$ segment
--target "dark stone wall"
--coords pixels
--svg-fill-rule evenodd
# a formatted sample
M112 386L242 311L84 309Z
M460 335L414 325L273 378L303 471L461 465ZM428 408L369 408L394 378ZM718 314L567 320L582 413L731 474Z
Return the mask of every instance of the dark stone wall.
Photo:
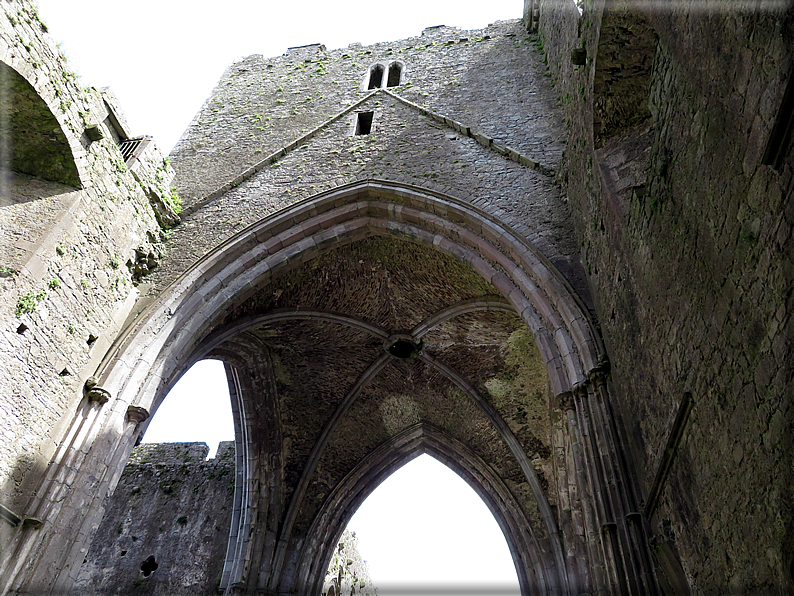
M763 158L780 113L791 112L782 99L792 71L791 14L695 10L695 3L677 3L674 9L644 14L626 12L627 3L586 3L581 17L572 2L544 2L537 45L543 49L570 129L560 178L569 197L592 292L612 363L612 380L619 393L618 407L630 441L642 499L660 490L651 524L659 563L669 570L669 583L684 578L694 593L790 593L792 586L792 421L791 396L792 226L794 218L790 148L771 166ZM693 408L667 478L657 474L683 394L691 393ZM616 79L645 60L636 41L651 29L657 39L648 86L642 84L643 69L636 67L634 87ZM635 96L624 99L625 114L614 114L609 128L599 127L598 109L613 82ZM571 62L571 49L585 48L587 63L578 67Z
M86 557L72 593L83 595L183 595L216 594L225 558L232 512L235 471L233 442L222 442L215 459L205 461L209 447L202 443L145 444L135 449L107 506L105 515ZM143 564L153 556L158 567L147 576Z

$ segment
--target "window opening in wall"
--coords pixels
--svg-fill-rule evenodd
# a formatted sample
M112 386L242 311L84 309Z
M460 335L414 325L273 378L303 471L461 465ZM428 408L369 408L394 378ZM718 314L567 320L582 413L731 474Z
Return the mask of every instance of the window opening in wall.
M162 402L148 426L142 443L206 442L210 448L208 459L214 458L220 441L234 441L234 428L227 380L223 362L216 360L202 360L191 367L177 382Z
M400 84L401 72L401 65L395 62L390 65L388 73L387 86L392 87L398 86Z
M429 455L421 455L395 472L373 491L350 520L341 541L331 558L323 589L323 594L346 593L344 581L353 582L353 571L361 576L360 562L365 561L371 584L370 591L357 589L355 594L374 594L374 587L385 593L439 593L438 586L443 586L446 593L481 593L472 590L472 586L483 586L483 592L518 596L520 592L516 571L505 537L487 506L467 482L446 466ZM358 554L349 551L351 541Z
M383 67L380 65L376 65L370 69L370 77L368 87L368 89L376 89L381 87L384 71Z
M144 577L149 577L159 566L154 556L155 555L151 555L142 562L140 568Z
M361 112L357 114L357 121L356 126L355 135L366 135L370 134L371 130L374 112Z

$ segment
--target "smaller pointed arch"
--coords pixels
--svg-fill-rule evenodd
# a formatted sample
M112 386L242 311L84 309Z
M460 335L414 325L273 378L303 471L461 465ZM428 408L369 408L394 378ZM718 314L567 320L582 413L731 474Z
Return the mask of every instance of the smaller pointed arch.
M382 85L383 78L384 74L384 69L382 65L376 64L370 68L369 74L368 89L370 90L375 89L379 89Z
M422 453L397 470L376 488L353 515L343 536L350 535L356 540L359 554L366 560L371 585L380 589L420 590L442 582L450 588L464 583L471 587L498 587L498 593L510 591L515 596L519 587L514 563L502 531L486 504L464 479L429 453Z
M388 72L387 87L395 87L400 85L402 76L402 72L403 68L401 63L395 61L390 64Z
M353 514L381 483L397 470L421 454L428 454L463 478L484 502L493 515L504 536L514 562L522 595L561 593L555 559L541 544L511 492L497 473L465 445L445 435L443 431L425 423L421 423L406 429L378 448L356 467L332 493L317 516L308 535L312 538L303 546L293 588L300 593L319 593L334 547Z

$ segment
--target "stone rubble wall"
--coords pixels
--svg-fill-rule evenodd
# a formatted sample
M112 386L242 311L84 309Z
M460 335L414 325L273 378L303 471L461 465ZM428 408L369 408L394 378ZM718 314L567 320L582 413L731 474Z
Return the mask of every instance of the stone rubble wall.
M791 319L794 276L791 232L794 221L791 156L777 168L761 162L792 69L791 20L775 13L697 10L696 2L676 3L676 8L632 18L623 11L627 3L587 2L581 18L573 0L544 2L537 44L545 53L571 134L561 165L561 179L568 197L612 367L612 378L621 400L613 406L620 411L632 450L642 499L646 504L652 489L660 488L658 504L651 520L652 541L663 564L680 565L680 576L696 594L751 593L784 594L793 589L792 492ZM658 38L645 103L650 120L618 133L599 148L594 131L594 98L600 91L596 72L619 72L623 62L638 64L629 43L650 25ZM691 394L693 407L667 476L659 486L657 476L684 394ZM620 20L630 34L620 43L607 29ZM573 65L571 51L585 48L586 65Z
M115 102L109 90L81 89L30 1L3 2L0 12L0 60L4 72L20 84L10 87L26 90L3 100L4 118L11 118L14 110L48 112L59 131L30 130L31 144L25 151L49 151L48 138L63 135L66 159L74 162L79 177L71 185L45 178L59 173L42 170L41 177L3 170L0 208L0 502L22 517L36 514L26 509L63 434L77 415L85 380L91 376L126 320L139 293L125 262L135 261L136 249L161 254L166 233L158 224L149 199L138 179L129 171L116 144L109 118ZM157 148L153 145L145 165L173 177ZM100 139L91 141L86 130L94 125ZM120 112L112 115L125 131L124 116ZM3 523L2 536L12 530Z
M205 461L209 449L205 443L144 444L134 449L113 495L108 501L106 512L84 561L72 593L84 596L137 595L191 596L216 594L225 557L233 506L235 453L233 442L222 442L214 459ZM158 568L147 576L141 568L148 558L153 556Z
M83 595L191 596L201 594L217 594L228 539L234 488L234 442L221 442L215 459L205 460L209 449L205 443L179 443L143 444L133 450L84 561L72 593ZM371 595L376 594L366 563L358 552L356 536L345 530L330 563L323 594L334 584L337 596L354 594ZM151 555L158 568L147 576L140 568Z

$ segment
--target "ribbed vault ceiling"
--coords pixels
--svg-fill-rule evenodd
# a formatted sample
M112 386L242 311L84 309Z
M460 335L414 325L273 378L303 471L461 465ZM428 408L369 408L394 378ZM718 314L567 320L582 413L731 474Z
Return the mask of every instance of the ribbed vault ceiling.
M551 447L546 368L524 323L492 286L467 265L446 254L412 242L386 237L371 237L334 249L286 272L253 295L225 319L228 325L242 318L285 312L285 317L244 331L268 350L275 380L284 446L285 502L295 513L294 534L306 531L324 500L337 484L376 448L414 424L429 424L465 445L491 466L526 508L525 515L537 523L539 515L526 480L511 450L485 412L433 362L443 363L468 382L502 417L527 453L547 494ZM402 359L387 355L385 338L399 333L421 347L423 356ZM535 523L535 529L542 537L544 524ZM303 477L305 488L302 495L298 487ZM329 421L342 410L334 425Z

